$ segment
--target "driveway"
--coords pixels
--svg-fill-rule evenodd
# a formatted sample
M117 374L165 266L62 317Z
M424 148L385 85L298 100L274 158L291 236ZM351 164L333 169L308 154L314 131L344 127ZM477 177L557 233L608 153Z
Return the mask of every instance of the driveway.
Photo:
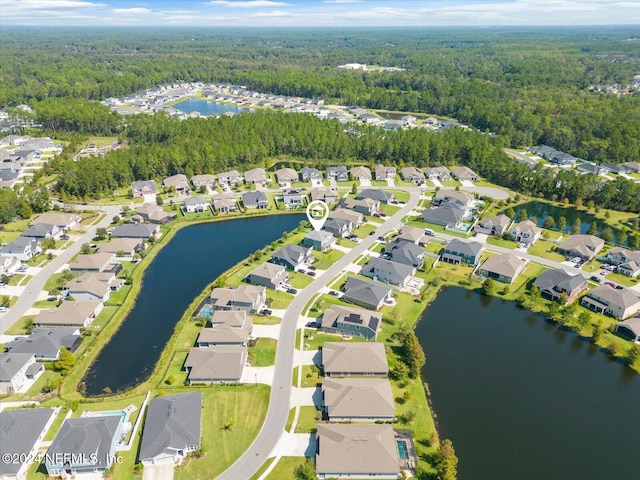
M174 466L172 462L164 462L155 465L145 466L143 470L143 480L173 480L174 474Z
M367 179L360 179L360 186L363 187L371 187L371 180Z
M322 403L322 391L321 387L309 387L303 388L293 387L291 395L291 402L290 407L292 408L296 406L312 406L321 407Z
M272 385L273 381L275 368L274 366L262 367L245 366L239 383L252 384L259 383L268 385Z
M311 457L315 455L316 449L316 438L315 434L308 433L304 434L295 434L284 432L277 443L271 456L284 456Z
M270 338L278 340L279 339L281 324L277 324L275 325L253 325L252 336L258 338Z
M311 365L313 364L320 365L321 359L321 355L319 350L309 350L301 351L297 350L298 345L296 345L296 349L294 353L294 365ZM339 336L335 338L339 341Z
M476 193L480 196L485 196L490 197L497 200L504 200L509 198L508 192L499 188L491 187L478 187L472 186L468 187L463 185L462 189L469 192Z

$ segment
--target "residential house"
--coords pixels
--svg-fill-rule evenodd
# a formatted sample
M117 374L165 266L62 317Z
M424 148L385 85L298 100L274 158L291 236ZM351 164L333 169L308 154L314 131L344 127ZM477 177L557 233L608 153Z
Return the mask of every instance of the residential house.
M240 173L236 170L233 170L225 172L220 172L218 175L218 180L221 185L232 186L242 183L243 179Z
M53 476L74 476L90 474L102 474L111 467L116 458L116 449L123 436L123 417L119 415L105 415L74 418L67 418L63 423L50 446L45 459L45 463L48 475Z
M394 400L389 379L385 378L324 378L322 382L322 402L324 411L329 421L338 422L356 422L360 421L371 422L382 421L391 422L395 420L395 409Z
M196 189L200 189L203 186L210 191L215 191L215 176L211 174L202 174L200 175L196 175L192 176L191 181L193 185Z
M640 173L640 162L634 161L630 161L632 162L625 162L623 165L628 168L628 170L633 172L636 173Z
M25 353L0 353L0 395L6 394L23 393L31 383L28 381L37 379L44 371L44 367L42 363L37 363L34 355Z
M342 165L342 166L327 167L327 178L332 179L336 181L348 181L349 179L348 172L346 166Z
M22 263L15 257L9 256L4 256L0 256L0 276L5 275L10 276L14 274L16 270Z
M478 180L478 175L467 167L463 166L464 167L455 167L450 170L453 176L460 181L469 181L473 182Z
M47 238L51 238L58 239L62 233L58 226L50 224L43 223L39 223L30 226L25 232L20 235L23 237L28 237L35 238L39 240Z
M199 449L201 438L202 392L188 392L179 394L160 396L153 399L149 404L146 415L138 459L146 466L170 462L174 465L180 465L188 454Z
M311 248L299 245L287 244L273 253L269 261L275 264L284 266L289 270L296 271L311 264L315 259Z
M416 124L417 120L418 119L414 116L410 115L403 115L400 119L400 120L404 126L413 126Z
M640 262L631 260L633 261L624 263L618 266L618 272L624 275L634 278L640 276Z
M0 462L0 480L27 480L27 471L32 463L37 457L39 444L44 440L45 435L55 418L55 410L51 408L25 408L14 410L7 410L0 412L0 431L6 441L2 449L3 453L9 454L11 459L16 458L18 461Z
M140 197L153 201L158 193L157 190L156 184L154 180L135 181L131 185L132 194L134 198Z
M511 253L507 253L503 254L495 254L488 258L478 270L478 275L504 283L511 284L522 271L526 263L525 259L521 259Z
M107 243L98 244L97 253L109 253L114 254L118 257L132 257L137 253L145 249L145 243L139 239L131 238L113 238Z
M626 339L636 343L640 343L640 317L636 317L634 318L630 318L621 322L617 324L614 331L619 335Z
M360 271L361 275L380 281L400 286L405 286L416 272L416 268L413 266L373 257L368 262Z
M56 308L40 311L33 320L36 327L42 327L46 328L57 327L84 328L90 325L103 307L103 303L99 301L65 301Z
M346 237L350 235L353 229L353 224L348 220L340 218L328 218L323 226L323 230L331 234L335 237L340 238ZM305 246L309 246L306 243Z
M282 193L283 197L283 202L287 210L292 209L298 209L304 207L304 200L305 196L300 189L294 188L289 188L287 189L283 189Z
M616 174L627 174L630 170L626 165L622 164L617 164L609 163L607 164L603 164L603 168L605 168L610 172Z
M610 315L619 320L622 320L635 314L640 310L640 299L635 294L628 290L624 290L616 289L608 285L600 285L588 292L581 300L581 304L587 308L596 312Z
M337 305L330 305L324 312L321 319L320 330L325 332L334 333L338 333L363 338L367 340L375 340L379 331L382 318L381 314L370 310L348 307L344 307Z
M559 301L563 296L566 297L566 304L574 301L583 291L587 289L588 285L583 276L579 274L572 275L563 269L549 269L541 273L536 279L533 284L539 289L542 297L550 300Z
M436 166L438 167L433 167L426 169L425 173L428 179L432 180L445 181L452 181L451 173L447 167L443 166Z
M605 175L609 173L609 169L604 166L598 165L592 162L585 162L581 163L577 163L576 170L582 173L590 173L596 175Z
M52 213L45 213L38 216L38 217L31 221L30 225L36 225L41 223L46 224L56 225L60 230L67 231L69 230L81 222L81 216L75 214L50 212Z
M343 294L341 298L343 301L355 304L371 310L379 310L385 302L393 298L391 288L382 284L365 281L355 277L348 277L344 285L342 286Z
M128 238L143 239L147 240L160 234L160 228L158 225L142 224L125 224L113 228L110 234L112 238Z
M389 370L384 343L378 342L325 342L321 350L323 371L326 377L364 376L381 377L387 377Z
M396 238L396 240L404 241L413 243L417 245L424 245L428 244L429 240L427 236L425 235L424 230L419 228L405 225L402 225L400 229L399 234Z
M348 424L319 424L317 430L316 476L320 479L362 478L397 479L400 473L400 465L394 431L391 424L352 425Z
M151 223L158 224L165 224L177 218L176 213L164 211L163 208L157 205L149 203L144 204L144 205L137 209L137 214L142 217L144 221Z
M302 167L300 174L303 181L310 181L314 183L322 182L323 177L321 173L316 168L308 167Z
M567 153L559 151L557 151L551 154L549 159L551 163L559 166L571 166L575 165L578 160L577 158Z
M368 199L376 201L383 204L389 204L389 202L393 200L394 196L392 192L376 189L363 189L355 196L356 200L363 200Z
M191 349L184 363L184 368L188 372L187 379L190 384L210 384L219 383L238 382L241 378L244 366L247 360L247 348L243 346L213 346L204 348L195 347Z
M387 243L384 248L384 252L390 255L393 262L400 263L414 267L417 269L421 268L424 262L425 254L424 250L419 246L414 243L397 239Z
M510 218L505 215L501 214L496 216L490 217L485 217L475 225L474 230L479 233L490 235L498 236L499 237L503 235L511 222Z
M537 146L530 149L531 152L545 159L550 160L555 153L556 155L557 151L555 148L543 144L538 146Z
M80 254L76 257L76 261L69 265L69 270L70 270L77 275L82 273L112 271L112 270L116 262L114 253L102 252L104 253L86 254Z
M210 326L203 328L195 344L201 348L212 346L235 345L246 346L253 330L253 325L251 317L243 310L229 311L215 310L207 320Z
M210 295L209 300L205 302L215 310L243 310L249 313L255 313L261 310L266 300L266 290L264 286L245 285L241 285L236 288L214 288Z
M396 167L390 167L378 164L375 168L375 179L383 181L386 180L391 180L395 179L396 175Z
M414 167L406 167L402 168L400 173L403 181L408 182L412 182L418 185L424 184L425 180L425 176L418 168Z
M536 223L530 220L524 220L513 225L510 231L510 235L516 242L525 244L527 247L532 245L542 236L542 228L537 227Z
M28 354L34 355L37 360L54 361L58 359L61 346L65 348L71 352L75 352L82 342L80 331L76 328L57 328L53 329L34 329L30 335L26 337L17 337L6 345L6 352Z
M251 284L264 286L273 289L277 289L287 282L289 278L284 266L271 263L265 262L249 273L245 278L246 281Z
M302 244L306 247L309 247L317 251L325 252L335 247L336 239L333 234L327 231L323 230L315 231L317 230L313 230L304 237Z
M284 187L288 186L292 183L298 181L298 172L291 168L279 168L275 173L279 186Z
M449 203L446 203L440 206L423 210L420 217L424 222L451 228L460 228L464 220L468 215L467 211L457 207Z
M162 185L164 189L175 188L176 192L180 194L187 195L190 191L190 184L187 178L184 174L177 174L166 178L162 180Z
M557 250L560 253L568 257L579 257L584 261L590 260L600 252L604 246L604 240L592 235L579 234L570 236L568 239L558 245Z
M189 197L184 200L184 208L186 212L191 213L204 212L208 210L210 206L209 200L203 197Z
M344 198L340 203L341 207L358 212L364 215L372 215L377 214L380 207L380 203L378 200L374 200L370 198L366 198L362 200L358 200L349 198Z
M268 199L266 193L262 191L250 191L242 194L242 201L245 208L250 209L266 209L269 207L268 203Z
M37 239L29 237L24 237L20 236L11 242L1 247L0 248L0 255L13 257L20 261L29 261L33 256L42 252L42 249Z
M364 222L364 218L362 212L357 212L353 210L342 208L338 208L329 215L328 219L334 218L338 218L350 221L355 229L358 227Z
M246 184L253 184L257 186L265 187L267 183L267 177L265 169L261 168L255 168L249 170L245 172L244 177Z
M213 199L213 207L216 212L221 213L227 213L236 211L236 204L235 200L228 198L222 198L218 199Z
M461 209L468 209L472 208L475 200L473 195L463 191L449 190L444 190L440 189L432 198L432 204L435 206L439 206L443 204L450 204Z
M350 169L350 173L352 180L361 181L359 180L372 181L372 175L371 171L368 167L364 166L357 166Z
M616 246L611 249L607 254L606 258L608 263L615 265L621 265L629 262L633 262L640 263L640 251L636 251L621 247Z
M323 201L328 204L334 203L338 200L339 196L336 191L329 188L323 187L315 187L310 190L311 199L312 201L319 200Z
M481 243L473 241L468 242L455 238L450 241L445 248L444 252L441 256L441 260L448 263L457 265L463 263L474 266L478 264L484 247Z
M110 283L102 281L93 273L87 273L66 283L65 288L69 295L76 301L82 302L89 301L98 301L105 303L109 300L111 291Z

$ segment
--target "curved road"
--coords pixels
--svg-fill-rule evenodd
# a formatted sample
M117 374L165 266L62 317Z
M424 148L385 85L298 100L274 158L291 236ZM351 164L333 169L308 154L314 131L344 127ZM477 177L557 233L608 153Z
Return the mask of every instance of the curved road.
M309 285L298 293L285 312L282 322L275 363L275 370L267 416L257 437L243 455L228 469L216 478L220 480L232 480L249 479L263 464L269 457L285 429L290 407L290 395L292 387L292 377L295 340L298 319L301 315L304 308L314 295L343 271L345 267L371 246L378 237L398 225L404 217L417 206L420 196L420 188L406 188L411 191L409 202L375 230L375 235L368 236L328 269L320 275Z

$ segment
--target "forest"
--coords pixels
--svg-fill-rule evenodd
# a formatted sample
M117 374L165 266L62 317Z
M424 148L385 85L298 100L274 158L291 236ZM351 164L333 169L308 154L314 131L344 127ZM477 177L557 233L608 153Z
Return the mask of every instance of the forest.
M261 92L325 98L328 102L452 117L483 132L493 132L501 146L523 147L543 143L597 163L618 163L640 159L640 97L596 94L588 90L588 85L602 83L630 83L634 74L640 73L640 48L636 30L629 27L551 28L527 28L449 29L307 30L248 29L240 32L227 29L81 29L61 30L4 28L0 33L0 107L8 108L24 102L36 107L39 122L57 132L78 130L93 134L112 134L121 126L109 113L85 102L66 110L72 99L100 100L113 96L120 97L160 84L178 81L197 81L241 84ZM339 70L335 66L349 62L404 67L404 72L364 72Z

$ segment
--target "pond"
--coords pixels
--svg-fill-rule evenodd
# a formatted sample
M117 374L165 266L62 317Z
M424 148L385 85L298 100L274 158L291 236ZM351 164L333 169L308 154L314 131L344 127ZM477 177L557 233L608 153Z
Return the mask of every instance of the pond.
M280 238L283 232L295 229L303 217L297 214L262 217L253 217L194 225L181 229L161 250L148 267L143 276L143 284L133 308L123 321L121 326L97 357L84 378L87 396L101 395L107 387L113 392L127 390L144 381L151 373L175 326L189 305L207 285L228 269L257 250Z
M538 226L542 227L546 218L551 215L557 224L560 217L564 216L566 220L566 227L563 232L571 232L575 220L580 218L581 224L580 233L586 234L594 220L600 233L603 229L611 226L602 220L598 219L592 214L578 209L574 207L563 207L535 201L522 204L515 209L515 218L518 218L519 213L524 207L529 217L535 217ZM613 229L613 237L612 242L617 243L616 229ZM553 228L558 230L557 226Z
M425 311L415 331L426 353L427 361L422 375L428 384L441 438L451 438L459 460L458 480L567 480L638 479L638 447L640 443L640 376L629 368L611 359L589 343L515 304L459 288L443 289Z
M231 112L237 114L247 112L247 109L223 103L211 102L193 98L188 99L173 105L174 109L182 111L188 114L197 111L203 116L214 115L218 116L225 112Z

